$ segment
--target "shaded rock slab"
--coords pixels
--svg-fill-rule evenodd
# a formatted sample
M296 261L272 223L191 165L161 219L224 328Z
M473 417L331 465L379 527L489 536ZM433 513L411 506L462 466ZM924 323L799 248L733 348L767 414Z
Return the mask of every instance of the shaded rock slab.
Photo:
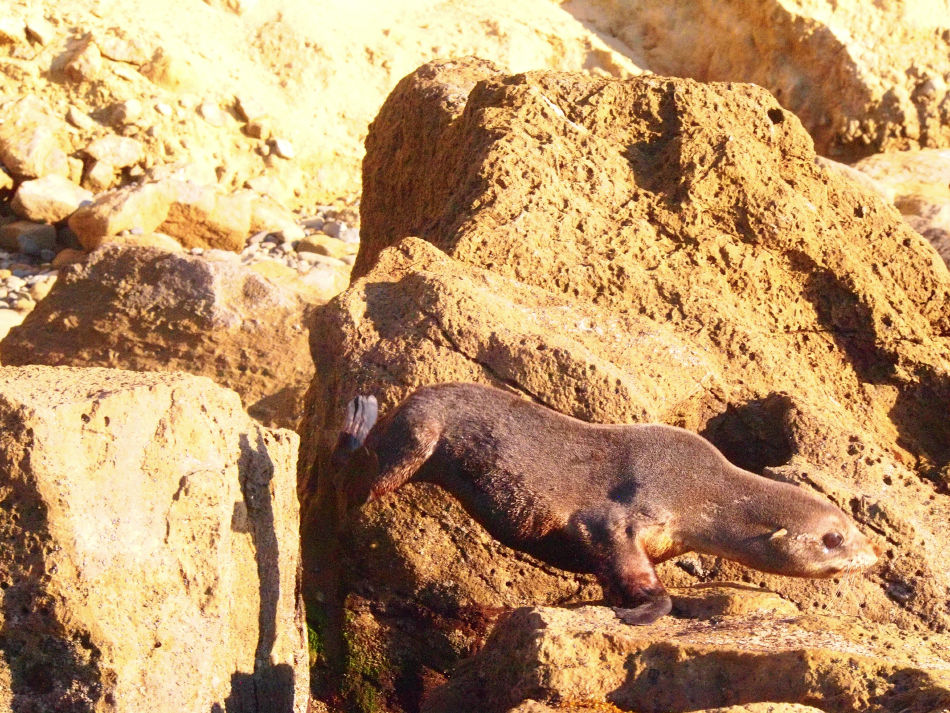
M145 371L183 371L203 375L238 392L250 414L265 424L296 429L302 412L300 401L314 372L307 345L308 312L313 306L297 293L272 282L239 263L235 254L221 252L195 256L150 248L107 245L92 253L85 262L64 269L51 292L18 328L0 342L0 361L6 365L34 364L115 367Z
M298 512L294 489L296 434L262 427L244 414L236 395L205 379L183 374L145 374L120 370L26 367L0 369L0 551L0 577L4 583L0 611L0 696L15 710L209 711L220 710L304 712L308 695L306 634L296 595Z
M666 618L648 627L632 627L621 623L611 608L585 607L572 610L538 607L518 609L500 620L480 653L460 666L447 685L434 691L422 709L428 713L504 712L528 698L557 705L569 701L607 702L626 712L663 713L767 702L794 703L813 706L828 713L927 713L950 704L950 661L946 658L947 636L920 637L889 626L819 615L725 617L711 623Z

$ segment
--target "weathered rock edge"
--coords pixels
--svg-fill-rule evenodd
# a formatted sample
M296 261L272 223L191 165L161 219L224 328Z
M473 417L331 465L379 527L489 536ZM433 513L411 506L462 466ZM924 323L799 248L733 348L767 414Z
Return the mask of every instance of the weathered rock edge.
M950 704L950 662L946 658L948 636L919 637L888 626L818 615L722 617L710 623L666 618L647 628L623 625L610 608L586 607L575 609L521 608L500 619L482 651L459 666L449 683L434 692L422 709L427 713L502 713L529 698L548 703L605 702L637 713L665 713L765 701L809 704L829 713L929 713Z

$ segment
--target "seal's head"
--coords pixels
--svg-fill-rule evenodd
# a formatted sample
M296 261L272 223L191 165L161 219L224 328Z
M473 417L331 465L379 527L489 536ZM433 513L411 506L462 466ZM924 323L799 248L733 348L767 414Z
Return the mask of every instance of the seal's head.
M753 534L735 559L758 570L789 576L824 578L860 571L874 564L878 557L878 550L846 514L830 503L799 488L790 487L789 498L769 503L768 513L761 512L759 532Z

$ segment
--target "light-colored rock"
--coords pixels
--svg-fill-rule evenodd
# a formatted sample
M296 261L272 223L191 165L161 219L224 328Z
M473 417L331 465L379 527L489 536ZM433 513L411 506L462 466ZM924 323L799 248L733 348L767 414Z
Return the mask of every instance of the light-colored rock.
M266 106L249 95L243 94L235 96L235 108L242 120L249 122L265 118L268 114Z
M895 197L914 195L943 199L950 199L950 149L932 149L930 150L888 152L870 156L854 164L853 168L888 187Z
M673 588L670 592L673 602L673 613L677 616L693 619L711 619L715 617L731 616L769 615L775 617L795 616L801 612L796 605L773 592L748 585L725 583L711 583L687 587Z
M78 186L66 178L54 174L21 183L15 195L11 206L18 215L33 221L55 223L69 216L84 202L92 199L92 193Z
M52 174L69 176L69 169L66 154L61 146L59 136L67 133L65 122L54 116L48 106L40 99L33 95L28 94L0 108L0 162L16 176L23 179L36 178Z
M88 130L95 126L96 122L91 117L74 106L70 106L67 111L66 118L69 123L81 130Z
M37 14L32 14L25 20L26 32L29 39L44 46L48 45L56 38L56 30L47 19Z
M255 261L249 264L248 268L278 285L296 292L310 303L321 304L328 301L336 296L345 289L349 281L349 268L342 269L312 270L302 275L297 271L278 261L269 259Z
M142 116L143 110L143 104L137 99L131 99L118 103L111 107L109 112L110 124L115 127L119 128L126 124L134 122Z
M950 639L945 635L919 636L886 624L872 624L826 616L767 617L759 616L726 617L714 623L666 619L644 628L622 624L613 610L602 606L574 609L520 608L501 620L482 651L460 667L448 684L435 691L423 706L424 713L502 713L527 698L548 702L583 701L615 704L620 710L656 713L673 710L694 711L760 701L813 704L826 713L897 713L902 710L931 711L950 701L950 662L945 655Z
M288 140L284 138L274 138L271 143L272 143L274 153L281 158L286 159L292 159L296 156L292 143Z
M943 0L934 4L907 2L869 4L856 0L828 3L805 0L769 0L753 3L737 0L670 3L663 0L572 0L562 6L591 29L611 34L627 46L634 61L660 75L694 78L703 81L751 82L767 88L782 105L797 115L814 140L818 153L848 162L877 151L950 146L950 100L948 96L950 37L950 6Z
M63 72L68 80L75 83L90 82L96 80L102 72L103 68L102 56L98 47L91 37L87 36L81 40L70 52L63 65Z
M220 127L224 126L227 120L227 116L223 110L214 102L207 101L201 103L198 107L198 112L201 117L211 125L215 127Z
M239 196L245 196L250 200L252 211L249 229L251 234L266 231L271 231L275 232L286 231L293 233L295 227L299 228L296 215L274 200L266 196L261 196L252 191L246 189L235 194ZM287 239L298 239L294 237Z
M250 233L252 210L250 197L246 194L224 195L217 193L213 188L185 181L172 180L167 183L173 197L166 218L159 227L161 231L175 237L187 248L216 248L239 252L244 246L244 241Z
M305 253L310 252L339 259L355 255L358 249L358 244L348 243L317 233L303 237L299 240L296 246L296 250L301 253Z
M141 161L144 155L144 149L141 143L135 139L114 134L108 134L93 141L85 148L85 152L95 160L105 162L117 168L130 166Z
M7 14L0 17L0 45L5 44L11 45L20 43L26 41L26 30L24 21L21 18Z
M6 337L10 329L21 324L26 315L13 309L0 308L0 340Z
M156 84L166 89L174 91L187 91L196 85L197 81L195 70L189 61L183 57L168 53L162 48L158 48L149 61L141 67L141 73Z
M95 38L103 56L115 61L123 62L137 66L140 66L148 62L150 56L144 44L137 38L129 35L119 27L112 27L105 32L96 34Z
M39 301L46 297L55 283L55 279L53 278L36 281L29 287L29 294L32 299L36 301Z
M110 188L115 184L117 176L117 168L112 164L106 161L93 161L85 173L83 179L83 184L91 190L97 192L102 192Z
M9 250L26 253L32 255L39 255L41 250L48 249L55 249L56 239L56 230L53 226L46 223L38 223L30 221L14 221L0 227L0 247Z
M161 232L135 233L127 233L116 235L112 235L105 238L102 244L112 244L129 247L129 246L155 248L168 252L180 252L185 248L174 238Z
M297 438L293 433L263 428L246 416L236 395L204 379L182 374L137 373L119 370L32 367L0 369L0 419L11 426L0 432L0 488L4 492L2 557L0 562L5 588L2 621L16 704L30 710L185 710L305 711L308 695L306 629L295 599L297 520L294 467Z
M69 217L68 225L76 234L82 246L88 250L98 247L106 237L137 228L144 232L154 232L166 219L173 196L169 186L161 183L132 184L100 194L89 204L82 207Z
M296 428L300 418L302 395L314 370L307 347L308 304L299 293L271 282L239 263L235 255L209 250L202 257L150 248L107 245L90 254L83 264L64 271L49 294L25 322L0 345L0 364L97 365L139 370L182 371L205 375L239 393L249 413L265 424Z

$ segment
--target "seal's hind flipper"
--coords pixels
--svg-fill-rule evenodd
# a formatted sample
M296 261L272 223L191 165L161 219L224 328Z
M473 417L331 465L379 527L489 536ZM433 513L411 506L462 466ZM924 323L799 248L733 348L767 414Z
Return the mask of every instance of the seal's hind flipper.
M378 406L376 398L371 395L359 395L350 400L347 406L345 419L335 448L331 457L331 463L338 468L345 464L351 454L362 446L378 417Z

